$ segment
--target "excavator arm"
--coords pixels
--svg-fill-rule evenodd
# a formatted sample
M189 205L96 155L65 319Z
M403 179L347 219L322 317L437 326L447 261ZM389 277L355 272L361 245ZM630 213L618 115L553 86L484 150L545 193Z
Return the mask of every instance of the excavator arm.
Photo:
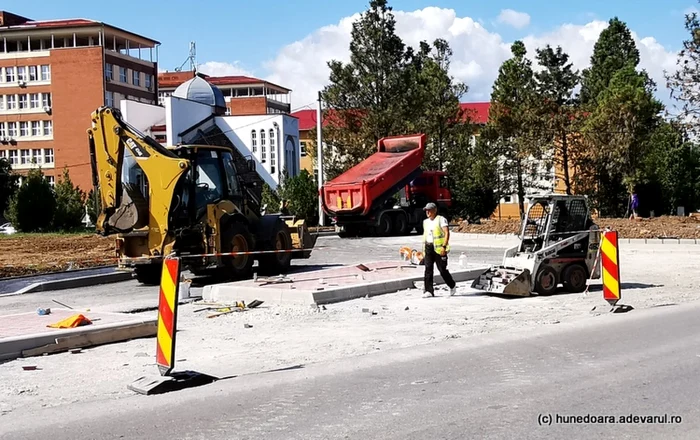
M148 249L143 249L142 253L150 255L162 255L166 244L174 239L168 239L168 219L177 183L190 167L189 161L178 156L124 121L119 110L111 107L101 107L91 114L92 128L87 130L92 164L93 184L99 189L101 208L96 224L96 231L102 235L120 234L137 234L146 236ZM128 149L148 181L148 194L144 195L136 186L128 182L121 182L126 148Z

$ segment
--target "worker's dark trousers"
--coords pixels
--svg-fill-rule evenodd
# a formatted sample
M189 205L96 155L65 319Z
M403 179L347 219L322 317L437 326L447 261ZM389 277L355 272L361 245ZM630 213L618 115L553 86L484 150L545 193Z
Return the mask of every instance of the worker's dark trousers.
M424 284L424 291L434 294L433 280L434 274L434 265L436 265L441 276L449 288L454 288L456 284L453 278L447 269L448 259L447 255L443 256L437 254L432 244L426 244L425 248L424 265L425 263Z

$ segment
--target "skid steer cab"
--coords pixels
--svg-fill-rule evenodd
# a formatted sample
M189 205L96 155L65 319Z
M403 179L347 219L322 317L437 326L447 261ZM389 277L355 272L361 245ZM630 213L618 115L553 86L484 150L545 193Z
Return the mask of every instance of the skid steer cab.
M290 268L291 259L308 259L317 238L309 233L305 221L273 214L260 215L260 198L253 179L257 172L254 161L246 159L231 147L210 145L180 145L165 147L137 130L123 119L118 109L103 106L92 113L92 126L88 131L94 185L100 193L101 206L95 230L105 236L114 235L119 268L135 272L136 278L144 284L159 284L163 258L168 255L179 255L183 260L183 267L197 275L213 275L226 279L249 278L252 274L254 262L258 263L257 271L266 274L285 274Z
M477 289L496 294L518 296L528 296L532 294L549 295L556 293L560 284L566 292L576 293L583 292L586 288L588 279L600 279L600 269L596 262L600 240L600 232L590 217L590 211L587 198L583 196L555 195L547 195L533 198L521 227L520 244L505 251L502 265L491 268L474 280L472 287Z

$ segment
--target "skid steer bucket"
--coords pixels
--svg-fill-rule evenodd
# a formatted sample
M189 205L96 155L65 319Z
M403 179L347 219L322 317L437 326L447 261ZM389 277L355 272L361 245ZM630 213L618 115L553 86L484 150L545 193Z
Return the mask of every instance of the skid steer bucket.
M497 267L493 267L480 275L472 284L473 288L496 294L515 296L530 296L531 290L531 275L529 269L519 270L513 268Z
M303 249L303 252L296 252L292 253L292 258L297 259L308 259L317 240L317 235L312 235L307 226L305 220L297 220L293 218L283 217L284 220L289 230L292 240L292 249Z

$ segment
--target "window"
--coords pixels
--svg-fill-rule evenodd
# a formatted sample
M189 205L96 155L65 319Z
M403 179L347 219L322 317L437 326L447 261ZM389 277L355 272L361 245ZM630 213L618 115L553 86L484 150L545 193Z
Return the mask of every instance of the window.
M40 107L40 96L38 93L34 93L30 95L30 107L34 109Z
M127 83L127 69L123 67L119 67L120 77L120 82L125 83Z
M19 96L19 109L26 109L29 107L28 102L28 95L24 94L20 95Z
M32 136L41 136L42 132L41 127L41 122L39 121L32 121L31 124Z
M37 81L38 79L38 77L37 66L29 66L29 81Z
M53 176L46 176L46 178L49 184L53 187L55 186L55 177Z
M113 65L109 63L106 63L105 66L105 77L110 80L114 79L113 78Z
M41 164L43 159L42 153L42 149L33 149L32 152L32 162L36 164Z
M41 65L41 80L44 81L50 81L51 79L51 74L50 65Z
M27 68L24 66L19 66L17 69L18 82L19 81L27 81Z
M23 150L20 150L20 163L23 164L30 164L31 162L30 150L25 149L21 149Z
M8 95L7 98L7 109L10 110L15 110L17 107L17 96L15 95Z
M16 150L10 150L9 153L9 158L10 164L15 165L16 165L19 163L18 156L18 151Z
M276 161L275 135L275 133L274 129L270 129L269 132L270 155L270 159L271 173L275 173Z
M133 70L132 71L132 84L136 86L140 86L140 72Z
M7 159L8 155L8 151L6 150L0 150L0 158Z
M305 157L307 155L306 148L306 143L305 141L301 141L300 144L300 155L301 157Z
M257 153L257 134L256 130L252 130L251 133L251 143L252 153L255 154Z
M52 134L52 121L50 120L46 121L44 121L43 126L44 136L51 136Z
M16 80L15 71L14 67L6 67L5 72L5 78L7 82L15 82Z
M196 159L197 166L196 173L197 180L196 185L195 194L197 210L201 210L208 204L216 202L223 197L223 180L220 171L218 152L210 150L205 150L198 153Z
M105 105L109 107L113 107L114 105L114 93L110 91L106 91L108 92L105 92Z
M49 164L55 163L54 162L54 150L52 149L44 149L44 163Z
M149 89L152 87L152 80L153 76L149 74L145 74L145 87Z
M10 138L14 138L17 137L17 123L15 122L8 122L8 135Z
M0 111L5 110L5 96L1 95L0 96Z
M236 172L233 163L234 159L231 153L226 152L222 154L226 176L228 185L228 189L229 195L236 196L240 197L242 193L240 187Z
M49 93L43 93L42 96L42 106L45 107L51 107L51 94Z
M23 121L19 123L20 127L20 137L25 137L29 136L29 122L25 121Z
M264 163L266 162L266 155L265 134L265 130L260 130L260 137L261 157L261 162Z
M8 137L7 136L6 126L4 122L0 122L0 138Z

